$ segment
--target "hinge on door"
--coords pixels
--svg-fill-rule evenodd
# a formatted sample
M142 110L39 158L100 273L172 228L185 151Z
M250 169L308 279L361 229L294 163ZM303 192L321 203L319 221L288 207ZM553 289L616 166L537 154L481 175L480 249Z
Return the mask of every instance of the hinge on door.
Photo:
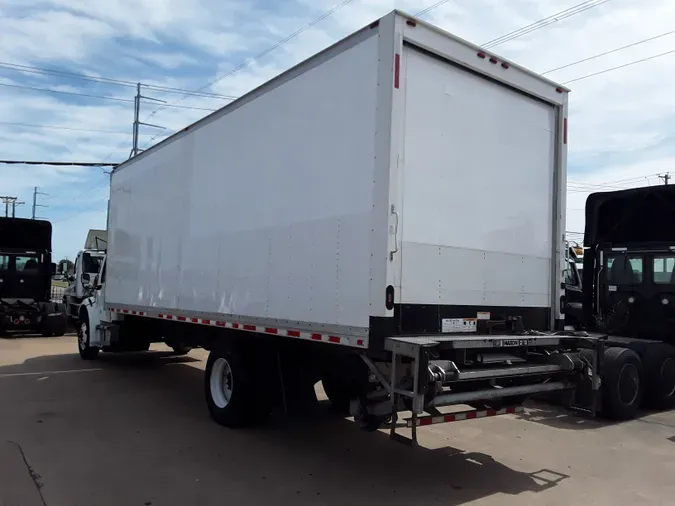
M391 208L391 212L396 218L395 222L394 233L394 249L390 251L389 257L391 261L393 261L394 255L399 250L398 245L398 235L399 219L399 215L397 211L396 212L395 207L392 203Z

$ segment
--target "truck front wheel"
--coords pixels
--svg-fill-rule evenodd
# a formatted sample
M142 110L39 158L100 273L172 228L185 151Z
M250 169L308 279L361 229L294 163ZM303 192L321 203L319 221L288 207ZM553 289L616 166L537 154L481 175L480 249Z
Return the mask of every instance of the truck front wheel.
M254 404L256 391L253 373L251 355L245 346L230 345L217 347L210 352L205 371L205 380L204 385L207 404L212 418L221 425L229 427L242 427L252 424L255 415Z
M90 346L90 334L89 321L86 315L81 317L78 330L78 348L81 359L90 360L97 358L100 348Z

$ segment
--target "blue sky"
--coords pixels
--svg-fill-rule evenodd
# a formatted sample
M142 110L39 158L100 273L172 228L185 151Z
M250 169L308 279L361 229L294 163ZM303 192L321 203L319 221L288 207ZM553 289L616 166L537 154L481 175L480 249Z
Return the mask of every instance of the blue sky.
M10 70L4 64L35 66L129 81L192 90L201 88L339 4L339 0L281 0L276 2L229 0L134 0L0 0L0 158L122 162L130 152L133 103L26 90L25 86L133 100L134 90L130 87ZM657 175L674 169L675 95L669 90L675 54L569 84L572 89L570 100L568 230L583 230L583 201L590 190L658 183ZM537 71L544 71L671 30L670 21L675 18L675 3L665 0L610 0L602 5L496 47L493 51ZM0 194L17 196L27 204L17 209L20 216L29 216L33 186L50 195L39 196L39 213L54 223L54 256L73 256L83 244L88 228L104 228L108 178L99 168L0 166ZM355 0L251 65L204 89L212 93L238 96L396 7L415 14L438 0ZM451 0L426 13L425 19L478 45L579 3L580 0ZM547 75L562 82L659 53L675 49L675 34ZM165 107L148 121L174 132L205 115L207 111ZM177 104L213 110L227 102L220 99L188 96ZM145 94L174 103L183 96L148 89ZM141 119L147 118L157 106L147 100L141 107ZM146 147L157 130L144 128L141 146ZM82 129L77 131L20 126L16 123Z

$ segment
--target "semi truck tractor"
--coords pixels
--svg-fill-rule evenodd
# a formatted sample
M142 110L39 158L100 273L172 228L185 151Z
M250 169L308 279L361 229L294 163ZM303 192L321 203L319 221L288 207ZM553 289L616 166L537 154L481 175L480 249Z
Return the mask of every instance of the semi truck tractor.
M88 360L101 353L146 349L149 342L163 341L178 350L198 345L209 351L204 380L205 401L215 422L232 427L253 423L277 407L288 412L316 401L313 385L320 381L335 410L353 415L363 429L410 427L415 442L417 426L517 412L528 396L554 392L571 407L621 416L621 385L610 383L610 402L602 406L604 335L563 331L565 248L564 242L568 89L512 62L413 17L394 11L115 168L111 176L107 253L92 293L80 306L79 353Z
M51 260L52 227L50 221L0 217L0 331L3 335L10 330L37 332L45 336L63 336L66 330L66 319L63 304L52 302L51 297L52 288L51 281L57 267Z
M642 403L649 408L669 409L675 406L675 231L671 225L675 215L675 187L668 185L591 194L586 202L586 225L584 241L583 298L584 323L587 328L609 335L607 344L613 352L608 358L622 361L625 365L620 374L608 377L608 381L623 382L626 386L625 394L632 402L625 408L632 412Z

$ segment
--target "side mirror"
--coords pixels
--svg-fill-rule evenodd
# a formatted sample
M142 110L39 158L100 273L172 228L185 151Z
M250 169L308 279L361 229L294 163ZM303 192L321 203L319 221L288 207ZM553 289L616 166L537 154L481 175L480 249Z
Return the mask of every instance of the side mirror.
M81 281L82 285L89 285L91 282L91 277L89 273L83 273L81 276Z
M56 275L57 268L56 263L51 262L51 274L52 276Z

